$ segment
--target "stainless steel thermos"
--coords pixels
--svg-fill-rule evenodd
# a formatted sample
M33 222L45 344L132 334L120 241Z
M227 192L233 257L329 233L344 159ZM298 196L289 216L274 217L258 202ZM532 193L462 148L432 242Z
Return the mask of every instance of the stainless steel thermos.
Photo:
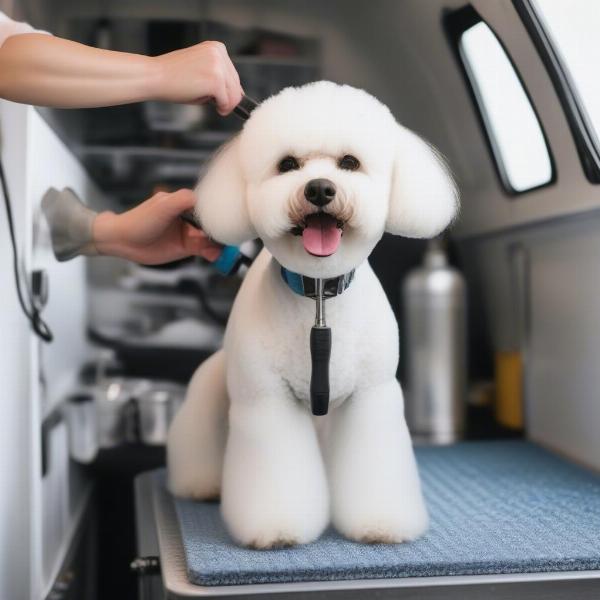
M466 291L464 279L460 272L449 266L442 240L432 240L428 245L422 266L410 271L402 285L404 312L403 327L405 362L405 397L407 423L415 441L444 444L461 439L464 429L466 394Z

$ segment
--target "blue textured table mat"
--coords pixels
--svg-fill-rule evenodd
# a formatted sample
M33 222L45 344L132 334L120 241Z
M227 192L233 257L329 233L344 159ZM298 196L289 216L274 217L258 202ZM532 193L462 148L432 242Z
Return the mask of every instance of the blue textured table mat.
M348 541L331 529L314 543L287 549L253 550L238 547L231 540L220 517L218 504L176 500L175 505L187 562L188 577L192 583L205 586L330 580L508 573L600 569L600 477L563 460L532 444L519 441L464 443L448 447L420 447L416 452L431 520L429 532L416 542L396 545L366 545ZM164 472L157 472L158 484L164 486Z

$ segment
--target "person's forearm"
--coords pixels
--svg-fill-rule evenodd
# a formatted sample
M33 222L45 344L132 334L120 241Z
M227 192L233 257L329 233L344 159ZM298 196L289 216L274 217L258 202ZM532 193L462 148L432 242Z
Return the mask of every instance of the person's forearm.
M159 66L152 58L134 54L128 54L93 48L71 41L42 34L13 35L0 48L0 97L17 102L39 105L68 108L108 106L158 98L161 86Z

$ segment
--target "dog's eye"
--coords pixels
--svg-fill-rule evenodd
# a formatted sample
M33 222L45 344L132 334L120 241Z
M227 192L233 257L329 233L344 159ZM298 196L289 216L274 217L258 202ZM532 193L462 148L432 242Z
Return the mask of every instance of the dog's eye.
M297 159L292 156L285 156L278 164L278 171L281 173L285 173L290 171L299 169L300 167L299 163L298 163Z
M360 166L359 160L355 157L351 155L345 155L338 161L338 166L342 169L353 171L357 170Z

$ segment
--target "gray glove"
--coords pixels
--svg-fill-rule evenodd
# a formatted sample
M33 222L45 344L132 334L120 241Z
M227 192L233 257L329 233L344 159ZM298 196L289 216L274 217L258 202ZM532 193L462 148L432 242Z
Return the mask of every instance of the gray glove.
M41 206L50 228L51 239L54 253L58 261L67 261L79 255L85 255L90 256L99 254L93 242L93 223L97 213L86 206L72 190L68 188L59 191L54 188L50 188L43 197Z

